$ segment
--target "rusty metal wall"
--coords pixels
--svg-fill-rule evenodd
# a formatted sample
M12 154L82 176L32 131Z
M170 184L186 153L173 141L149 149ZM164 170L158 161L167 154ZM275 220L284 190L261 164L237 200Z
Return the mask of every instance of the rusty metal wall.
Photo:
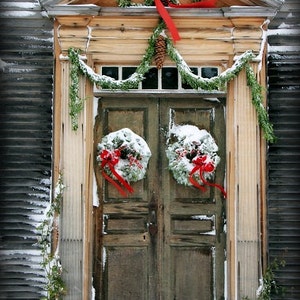
M0 299L40 299L44 292L45 270L40 266L41 254L36 244L37 240L36 226L44 219L44 211L50 200L51 172L52 123L53 29L53 22L42 12L38 1L0 1L0 8L0 142L0 250Z
M285 261L286 265L275 271L275 279L278 284L286 289L285 296L273 294L272 299L278 299L293 300L300 299L300 172L300 47L300 2L296 0L286 0L279 13L269 26L270 30L268 36L269 51L268 62L269 92L269 113L278 139L277 143L270 145L268 155L268 230L269 262L278 261Z

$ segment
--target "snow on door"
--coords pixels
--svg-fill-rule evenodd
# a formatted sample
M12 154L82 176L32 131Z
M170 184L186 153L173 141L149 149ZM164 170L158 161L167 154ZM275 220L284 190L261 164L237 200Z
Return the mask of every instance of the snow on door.
M199 98L158 98L136 97L120 98L104 97L99 100L98 113L95 125L95 147L106 134L124 128L129 128L146 140L152 152L145 179L132 184L134 193L127 197L122 197L113 185L104 180L96 163L95 169L100 201L100 206L95 215L95 236L96 244L94 254L94 285L96 292L96 299L127 300L195 300L224 299L224 275L225 245L224 222L225 204L221 192L213 187L208 187L205 193L194 187L186 186L177 183L168 168L168 161L165 153L166 147L166 134L171 123L196 125L199 129L206 129L214 138L219 147L218 155L222 158L216 170L214 182L224 186L225 160L225 136L224 105L219 101L210 101Z

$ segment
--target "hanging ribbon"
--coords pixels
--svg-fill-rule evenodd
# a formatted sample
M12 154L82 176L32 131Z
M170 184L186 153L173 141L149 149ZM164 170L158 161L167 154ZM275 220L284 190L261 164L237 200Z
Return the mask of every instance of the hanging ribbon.
M155 4L158 12L163 19L171 34L173 39L174 43L179 40L180 40L180 37L177 29L166 8L165 7L162 3L161 0L155 0Z
M155 4L158 12L163 19L171 34L173 39L174 43L179 40L180 40L180 36L176 27L167 10L161 1L162 0L155 0ZM206 1L202 1L188 4L184 4L180 5L181 4L175 4L168 1L168 6L172 8L211 8L215 7L216 0L204 0Z
M206 190L204 186L203 185L206 185L212 186L218 188L222 193L225 199L227 195L223 187L215 183L211 183L205 180L203 176L203 172L212 172L216 169L212 161L205 155L201 155L203 156L198 156L191 161L195 164L195 166L191 171L189 176L189 180L194 186L203 191L205 191ZM193 176L198 170L199 172L200 178L203 184L201 185L193 178Z
M101 164L102 172L103 177L117 188L121 195L125 197L127 195L126 191L122 188L122 184L126 190L131 193L133 193L133 189L123 177L119 175L115 169L115 165L119 162L119 158L121 154L120 150L109 151L105 149L100 153L100 157L102 162ZM107 165L112 173L117 179L119 183L114 180L109 176L108 176L104 170L104 167Z

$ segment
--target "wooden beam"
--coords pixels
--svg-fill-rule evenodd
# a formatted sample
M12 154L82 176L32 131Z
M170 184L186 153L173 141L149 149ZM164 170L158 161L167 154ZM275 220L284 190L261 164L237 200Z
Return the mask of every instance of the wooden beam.
M92 258L93 250L93 193L94 189L93 185L94 163L93 131L94 115L93 110L93 85L91 82L87 81L85 85L85 93L86 97L91 98L87 101L85 101L84 117L83 128L84 126L83 135L84 152L82 158L85 162L84 175L84 201L83 222L84 226L83 239L83 283L82 300L90 300L92 297L92 274L93 256ZM92 65L92 58L89 54L87 61L88 65Z

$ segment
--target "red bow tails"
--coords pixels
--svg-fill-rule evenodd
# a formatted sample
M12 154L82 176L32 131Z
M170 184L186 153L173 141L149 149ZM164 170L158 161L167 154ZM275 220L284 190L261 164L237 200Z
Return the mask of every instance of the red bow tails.
M155 0L155 4L158 12L163 19L171 34L173 39L174 43L179 40L180 40L180 37L177 29L174 23L167 10L161 1L162 0ZM181 4L174 4L169 1L168 2L168 6L172 8L214 8L215 6L216 0L204 0L206 1L202 1L188 4L179 5Z
M209 173L214 171L215 170L215 166L212 160L206 155L200 155L202 156L198 156L192 160L195 166L191 171L189 175L189 180L194 186L203 191L207 190L206 189L203 185L206 185L215 187L219 189L222 193L224 197L224 198L228 197L223 187L215 183L211 183L205 180L204 176L203 178L203 173L205 172ZM197 171L199 171L199 175L201 180L203 184L201 185L195 180L193 176Z
M121 151L117 149L113 151L110 151L105 149L100 153L100 157L102 162L101 164L102 172L103 177L115 186L123 197L127 196L127 194L123 187L130 193L133 193L133 189L125 179L120 175L119 175L115 169L115 165L119 162L120 154L121 156ZM104 168L106 165L108 166L113 175L117 178L118 182L112 179L104 170Z

